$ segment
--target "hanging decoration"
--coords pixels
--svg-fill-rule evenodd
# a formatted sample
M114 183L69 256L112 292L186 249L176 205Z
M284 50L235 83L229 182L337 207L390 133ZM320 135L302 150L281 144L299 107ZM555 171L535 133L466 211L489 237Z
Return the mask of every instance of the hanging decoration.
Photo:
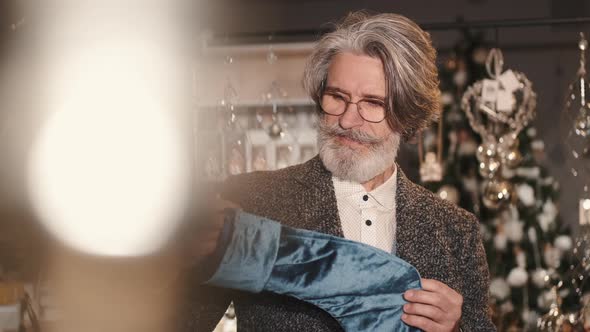
M278 82L277 80L273 80L268 91L264 95L264 99L266 103L270 103L272 106L272 123L268 129L268 133L270 137L275 139L284 135L284 131L279 120L278 111L278 104L279 100L287 97L287 93ZM266 58L269 65L274 65L278 61L278 57L274 51L272 44L269 48L268 53ZM268 41L272 41L272 36L270 36Z
M433 136L431 131L427 130L419 136L418 148L420 168L419 169L420 179L422 183L431 182L438 182L442 180L443 174L443 163L442 159L443 145L443 117L441 113L437 126L436 143L436 152L431 151L425 152L424 151L429 149L425 145L424 140L425 142L424 136L429 134ZM433 144L425 144L428 145L435 145Z
M577 296L582 300L585 289L586 282L590 274L590 219L588 219L590 212L590 199L583 199L579 205L579 220L580 222L577 234L573 242L572 254L575 259L575 263L570 266L571 283Z
M226 119L223 130L226 142L224 152L224 158L226 161L226 173L232 175L240 174L246 171L246 161L244 154L243 134L238 122L238 119L236 113L236 107L238 96L238 94L228 75L224 89L223 99L219 102ZM228 68L235 62L232 56L228 55L225 59L225 64Z
M564 108L561 113L561 135L567 149L566 160L570 168L569 170L581 187L572 189L579 191L579 200L578 231L573 243L572 253L576 263L570 266L570 280L581 303L582 307L579 314L580 319L584 326L590 326L590 320L586 319L590 316L590 307L585 293L587 289L587 280L590 276L590 195L588 191L588 180L590 176L590 155L589 151L590 135L590 109L587 96L590 86L587 79L586 62L586 52L588 48L588 43L584 33L580 32L578 46L580 52L578 69L575 80L568 87Z
M547 332L557 332L562 331L567 319L563 313L560 307L561 303L561 299L557 291L558 286L554 286L551 290L551 301L550 308L549 312L544 315L539 319L538 324L538 331Z
M280 137L283 133L283 129L280 123L278 113L278 99L282 97L283 98L287 96L285 90L279 85L277 81L273 81L269 90L266 95L269 101L272 105L272 123L268 129L268 133L271 138L276 138Z
M484 79L476 82L466 90L462 97L461 106L466 115L473 130L481 136L482 142L477 149L476 156L479 163L479 172L485 178L483 203L487 208L495 210L505 207L514 201L516 197L512 183L506 180L502 174L502 169L514 169L520 164L522 157L519 148L518 135L522 130L535 116L536 94L532 88L532 84L523 73L511 70L503 70L504 62L502 52L498 49L491 49L486 62L486 69L490 79Z
M566 160L570 167L570 171L580 184L580 188L574 188L580 192L580 205L586 199L590 198L589 188L590 170L590 107L587 95L590 85L587 79L586 62L586 52L588 48L588 42L585 37L584 33L580 33L580 39L578 43L578 48L580 52L579 68L576 75L576 79L569 85L564 108L561 114L561 135L567 149ZM580 219L580 225L585 221ZM583 218L582 213L579 218Z

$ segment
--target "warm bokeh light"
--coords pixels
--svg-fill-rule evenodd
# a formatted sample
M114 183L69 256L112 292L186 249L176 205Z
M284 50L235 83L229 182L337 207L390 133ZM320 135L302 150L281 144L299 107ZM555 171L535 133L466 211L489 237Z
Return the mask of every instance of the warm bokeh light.
M179 34L170 25L170 19L156 7L140 8L146 12L110 9L101 2L94 5L79 6L76 10L65 10L63 19L52 18L47 29L47 69L43 105L46 119L35 140L30 156L28 169L30 194L36 212L52 234L69 246L86 253L117 256L132 256L149 254L160 248L174 231L182 215L188 192L190 159L187 154L186 133L180 129L183 124L180 97L181 85L177 50L172 47ZM130 13L135 17L124 16Z

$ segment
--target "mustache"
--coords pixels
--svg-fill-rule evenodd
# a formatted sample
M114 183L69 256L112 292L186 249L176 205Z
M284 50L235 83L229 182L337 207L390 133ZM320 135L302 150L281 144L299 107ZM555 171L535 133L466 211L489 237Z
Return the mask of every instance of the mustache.
M383 139L374 137L360 130L346 129L341 128L338 124L329 125L321 121L319 126L320 128L320 132L324 137L329 138L343 137L354 141L358 143L370 145L374 145L382 143Z

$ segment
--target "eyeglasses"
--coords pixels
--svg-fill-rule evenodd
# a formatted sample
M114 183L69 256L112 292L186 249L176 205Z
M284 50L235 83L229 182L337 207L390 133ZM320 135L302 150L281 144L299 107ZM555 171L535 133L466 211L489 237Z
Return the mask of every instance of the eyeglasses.
M325 91L322 96L320 103L322 111L330 115L338 116L343 114L347 111L349 104L356 104L358 112L362 119L368 122L375 123L379 123L385 119L386 111L386 107L383 101L375 99L362 99L356 102L352 102L348 97L340 93L331 91Z

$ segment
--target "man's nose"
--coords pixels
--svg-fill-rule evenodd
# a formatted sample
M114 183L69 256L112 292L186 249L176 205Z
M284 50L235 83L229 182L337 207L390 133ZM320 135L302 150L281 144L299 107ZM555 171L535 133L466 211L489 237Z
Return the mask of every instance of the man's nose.
M349 103L344 113L340 116L339 121L340 126L344 129L350 129L362 126L364 122L363 118L360 115L358 105L356 104Z

